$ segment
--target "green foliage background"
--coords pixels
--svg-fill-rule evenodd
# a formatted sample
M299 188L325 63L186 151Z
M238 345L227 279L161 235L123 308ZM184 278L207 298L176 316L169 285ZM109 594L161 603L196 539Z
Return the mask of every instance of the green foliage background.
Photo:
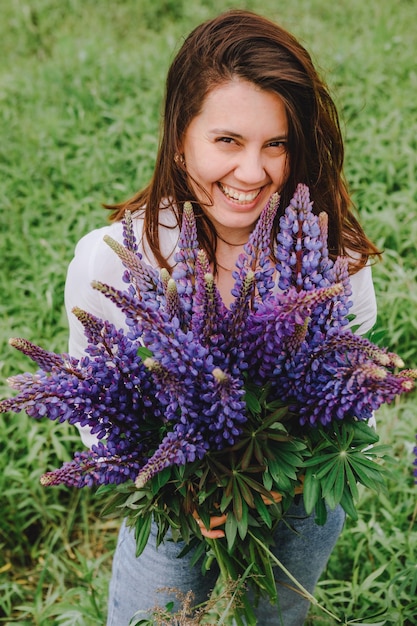
M165 73L176 49L193 26L229 7L250 8L279 22L303 40L331 86L341 114L346 141L346 173L362 220L369 234L384 251L384 261L373 269L380 311L375 338L400 354L409 366L417 366L417 130L416 5L414 0L295 0L289 4L270 0L187 0L1 0L0 31L0 394L7 395L6 376L31 368L30 362L7 346L9 336L23 336L52 350L65 351L68 329L62 302L65 274L77 240L86 232L105 223L107 217L100 204L128 198L150 178L157 145ZM99 519L100 505L89 492L40 488L38 481L42 472L70 458L80 442L72 429L50 423L37 423L22 415L0 415L0 623L28 625L96 625L105 623L107 586L118 525ZM362 492L359 524L348 523L317 590L317 597L345 623L379 623L408 626L417 623L417 580L416 493L411 466L416 422L415 395L379 412L380 441L392 444L395 458L387 495L375 496ZM312 609L308 624L332 624L318 609Z

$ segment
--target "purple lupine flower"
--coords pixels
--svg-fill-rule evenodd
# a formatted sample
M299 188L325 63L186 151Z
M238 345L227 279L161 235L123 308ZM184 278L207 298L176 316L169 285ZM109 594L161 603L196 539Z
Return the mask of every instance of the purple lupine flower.
M330 260L326 256L322 264L321 260L323 255L322 233L319 222L319 218L313 214L308 187L299 184L291 201L284 214L280 219L280 231L277 237L277 247L276 254L278 260L276 266L279 276L278 287L283 290L295 285L299 290L309 290L317 287L326 286L321 270L330 265Z
M274 268L271 258L271 233L275 216L278 210L280 197L276 192L270 199L268 203L262 212L254 229L244 247L244 254L241 254L236 264L237 270L233 273L236 283L232 292L237 298L240 291L240 287L246 278L249 271L254 272L255 286L258 296L262 300L269 295L274 286L273 276L274 272ZM252 304L252 308L256 308L256 300Z
M26 410L28 415L88 426L101 441L89 451L75 454L73 461L43 477L44 484L86 485L121 482L136 478L139 487L165 467L201 459L207 451L235 445L248 418L245 400L245 374L252 383L269 386L269 401L287 402L300 417L301 424L324 424L349 417L368 420L373 410L396 395L412 388L416 371L392 372L402 365L398 357L351 333L345 326L351 292L347 259L339 258L334 264L327 255L327 215L314 216L307 186L299 185L282 218L275 253L278 259L275 268L271 261L270 235L279 200L274 196L262 213L236 266L233 304L228 311L219 294L205 252L198 249L197 229L191 204L184 205L182 227L172 277L166 269L159 272L144 263L139 252L130 215L125 216L122 244L105 238L124 264L127 289L119 290L99 282L92 284L126 314L127 332L117 329L109 322L77 308L73 311L84 327L88 343L85 357L78 361L66 355L55 355L21 339L12 343L40 366L40 372L15 376L8 381L18 395L0 402L0 411Z
M215 283L213 274L211 273L207 256L204 251L200 251L197 259L195 279L195 290L191 323L191 329L194 337L198 337L201 344L209 348L215 363L218 365L225 363L226 326L224 322L227 315L227 309L222 300L219 292Z
M173 273L173 277L177 284L184 311L184 319L183 323L188 327L190 319L189 315L192 307L194 287L193 286L193 280L196 262L199 249L195 218L191 203L185 202L183 208L182 225L178 244L178 248L174 256L176 264Z
M201 448L187 439L180 440L174 432L169 432L162 441L158 449L149 461L140 470L135 479L135 484L137 488L143 487L153 476L167 467L174 465L183 465L187 462L192 462L197 458L202 458L207 449Z
M269 381L274 385L279 384L279 376L283 363L296 354L306 337L309 322L315 311L321 304L336 296L342 289L342 285L337 284L324 288L311 291L298 291L295 287L291 287L285 294L279 292L259 306L250 321L250 327L247 334L247 342L244 346L249 369L253 373L253 380L262 385Z
M118 256L127 270L125 281L131 283L135 288L137 295L146 299L151 291L153 295L157 289L159 282L159 278L158 271L153 267L148 265L142 261L142 255L134 251L137 247L134 237L133 230L126 233L126 228L124 229L125 239L129 241L129 246L128 248L107 235L104 236L104 240ZM130 224L128 219L127 224Z
M413 374L409 374L405 371L395 374L381 364L379 359L372 360L367 349L369 342L358 336L351 342L353 335L346 331L339 331L312 350L310 344L305 344L298 354L290 361L285 362L285 372L281 371L281 397L290 403L299 414L301 424L308 423L312 425L319 423L326 425L333 420L341 420L347 417L355 417L361 420L368 420L381 404L391 402L396 395L413 390Z
M108 446L99 443L93 446L91 450L76 452L73 461L65 462L60 468L44 474L40 479L41 485L48 486L63 484L67 486L79 488L104 484L119 484L130 480L134 480L143 462L137 453L124 453L122 444L117 450L109 450Z
M42 348L23 338L12 338L8 341L10 345L31 358L43 371L47 372L54 368L70 370L75 363L75 359L66 354L55 354Z

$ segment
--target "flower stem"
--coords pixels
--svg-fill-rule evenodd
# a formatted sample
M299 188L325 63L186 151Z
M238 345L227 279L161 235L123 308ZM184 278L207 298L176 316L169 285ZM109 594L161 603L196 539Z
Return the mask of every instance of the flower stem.
M302 586L299 582L273 553L248 529L248 533L252 538L266 553L273 561L288 577L300 591L296 593L299 593L306 598L309 602L317 607L330 616L336 621L340 623L342 620L335 615L319 603L313 595Z

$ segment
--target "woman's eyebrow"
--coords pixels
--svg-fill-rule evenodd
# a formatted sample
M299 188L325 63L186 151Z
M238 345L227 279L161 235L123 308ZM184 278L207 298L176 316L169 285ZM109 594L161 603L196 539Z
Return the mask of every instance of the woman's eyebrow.
M243 135L240 134L227 129L215 128L210 131L211 134L221 135L225 135L236 138L243 139Z
M219 128L215 128L210 130L210 134L215 135L223 135L234 138L240 139L244 139L244 136L231 130ZM267 140L270 141L274 141L279 140L288 139L288 133L284 132L272 137Z

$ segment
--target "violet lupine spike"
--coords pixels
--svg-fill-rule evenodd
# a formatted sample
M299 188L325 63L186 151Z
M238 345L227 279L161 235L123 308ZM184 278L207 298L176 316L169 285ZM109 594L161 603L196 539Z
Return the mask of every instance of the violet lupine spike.
M200 449L193 443L186 440L180 440L175 433L169 432L162 441L160 445L152 457L140 471L137 475L135 481L135 486L139 489L143 487L152 477L167 467L174 465L183 465L188 462L192 462L197 458L202 458L205 451Z
M229 329L229 334L226 338L226 342L224 348L224 352L228 354L231 370L234 375L247 368L247 364L241 344L245 333L245 328L247 324L247 317L251 315L251 304L254 292L255 279L252 270L248 270L240 286L240 290L236 294L235 300L232 303L230 309L227 314L226 323Z
M133 221L131 211L126 210L123 217L123 242L126 249L138 256L141 260L142 256L139 252L136 237L134 231L133 225Z
M104 484L119 484L130 480L134 480L143 462L137 455L120 453L115 455L110 453L103 444L98 444L94 449L75 453L73 460L65 463L58 469L46 473L41 477L40 482L44 486L64 485L77 488L98 486Z
M132 325L132 323L139 323L145 311L150 309L152 307L156 313L160 307L159 305L159 301L155 299L144 301L139 299L136 295L128 291L122 291L99 281L92 281L92 287L107 297L119 308L124 312L128 321L128 325Z
M343 327L348 325L347 315L352 304L350 297L352 292L351 289L348 268L348 259L345 257L338 257L332 268L327 272L329 280L323 281L328 284L336 284L340 285L340 291L327 301L314 309L310 326L309 332L312 336L319 335L322 337L328 336L332 329Z
M84 325L84 332L88 342L88 347L85 351L91 356L100 356L103 348L107 359L110 354L113 357L121 349L121 343L125 343L126 339L123 331L119 330L111 323L103 320L75 306L72 311L77 318Z
M220 356L225 342L224 330L224 326L223 322L227 314L227 310L222 300L214 280L214 276L211 272L206 253L200 249L198 256L195 271L195 289L191 322L191 329L194 337L198 337L201 344L205 346L209 346L215 358Z
M168 282L171 278L171 276L169 272L166 268L161 268L160 273L160 278L162 289L165 294Z
M411 381L413 380L417 380L417 369L404 369L398 375ZM401 365L395 364L394 363L394 367L401 367ZM398 356L397 358L402 362L402 361ZM387 354L391 354L393 353L389 353ZM396 356L398 355L393 355Z
M224 372L221 368L217 367L212 370L212 375L214 379L214 386L210 386L203 398L207 403L209 407L209 417L213 416L208 425L208 429L213 432L214 437L210 437L210 443L222 448L226 444L233 445L241 433L241 425L247 421L247 408L244 399L245 391L243 381Z
M320 239L322 246L321 250L320 267L320 271L323 276L323 280L331 282L331 278L328 273L332 270L333 265L333 261L330 259L328 249L328 216L326 212L323 211L318 214L318 220L320 232Z
M84 310L78 307L73 307L72 312L82 324L84 329L84 333L89 343L95 345L103 344L105 336L106 326L103 320Z
M251 317L251 327L243 346L249 366L253 374L254 380L260 384L265 384L266 381L279 377L279 369L284 361L298 350L306 335L312 311L322 303L333 297L342 290L342 286L338 284L329 287L306 292L297 291L296 287L292 287L284 294L279 292L257 308L257 312Z
M45 376L45 372L40 372L33 374L34 373L24 372L26 373L14 375L10 377L6 381L9 387L16 391L21 391L30 392L31 388L38 384L40 379ZM16 399L16 397L0 401L0 407L2 407L4 403L12 401Z
M155 397L164 409L164 420L169 421L175 421L179 416L181 409L181 400L186 391L176 378L176 376L153 357L149 357L144 360L144 366L148 369L152 376L153 386L153 393Z
M253 231L244 247L244 254L241 254L236 264L238 271L233 272L237 282L234 287L234 294L238 293L241 283L249 270L253 271L255 276L255 282L258 296L263 300L268 296L274 285L272 277L274 273L274 267L271 258L271 232L273 224L279 205L280 197L278 193L274 193L271 197L262 212ZM253 305L256 309L256 300Z
M194 214L192 206L190 202L185 202L183 206L183 218L177 250L174 256L176 264L172 274L177 284L185 316L184 323L189 324L189 315L192 307L193 293L194 289L193 284L193 280L199 247L197 233L197 228Z
M166 284L165 295L165 310L171 320L175 317L180 320L181 314L181 310L179 296L176 281L171 277Z
M384 348L375 345L371 341L364 337L342 329L334 334L329 334L324 341L315 347L314 351L319 353L328 351L344 349L351 352L356 351L361 352L377 364L387 368L403 367L404 363L400 357ZM406 372L412 373L414 370L403 370L402 374L407 376Z
M294 401L293 408L300 414L300 424L309 423L313 425L319 422L326 426L334 419L342 420L346 417L355 417L361 420L369 420L382 403L390 403L396 395L410 391L414 386L411 380L392 373L383 366L371 360L364 351L348 349L342 342L336 348L311 353L309 347L295 359L285 364L286 373L281 373L281 398L287 401Z
M26 373L13 376L7 379L8 385L13 389L19 392L16 396L4 399L0 401L0 413L3 413L11 411L18 413L25 409L27 404L31 404L36 397L38 390L46 378L46 374L43 372L39 372L35 374Z
M27 340L22 338L11 338L8 344L15 348L30 358L39 365L39 367L45 371L50 371L54 368L66 369L71 361L70 357L66 355L56 354L46 350Z
M108 235L105 235L103 239L118 256L127 270L129 275L129 281L135 287L138 297L149 298L149 292L154 293L160 293L160 284L158 271L141 260L141 256L138 252L136 254Z
M332 282L343 284L343 290L339 297L333 301L331 318L329 320L329 328L336 325L341 326L346 326L348 323L347 316L352 305L350 298L352 294L352 291L349 274L349 267L348 258L340 256L336 260L332 269L334 279Z
M280 231L277 237L277 246L276 255L278 260L276 266L279 276L278 287L283 290L295 285L299 290L310 290L325 285L320 269L321 249L322 248L320 227L318 218L313 214L308 189L305 185L298 185L295 193L289 205L280 219Z

